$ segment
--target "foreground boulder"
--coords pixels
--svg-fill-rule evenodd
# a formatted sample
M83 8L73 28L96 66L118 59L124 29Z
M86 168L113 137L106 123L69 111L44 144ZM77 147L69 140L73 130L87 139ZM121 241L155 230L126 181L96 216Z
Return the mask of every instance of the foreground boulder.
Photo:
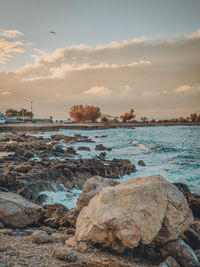
M168 182L161 176L148 177L133 179L127 181L113 187L106 187L96 196L90 200L89 205L83 208L78 217L76 225L76 231L75 238L78 250L87 250L91 244L99 244L103 247L109 247L117 251L123 251L127 248L133 248L138 246L139 242L143 244L149 244L157 246L178 238L179 235L192 223L193 219L192 213L184 196L176 187Z
M104 188L110 186L114 186L120 183L111 179L105 178L104 178L100 176L93 176L93 177L87 180L83 186L81 195L79 197L77 201L77 205L78 211L81 211L81 209L89 204L90 200L100 192Z
M37 224L38 222L42 217L44 213L44 209L40 206L36 204L30 202L26 200L18 194L5 192L0 192L0 221L4 224L13 227L19 228L23 228L31 224Z

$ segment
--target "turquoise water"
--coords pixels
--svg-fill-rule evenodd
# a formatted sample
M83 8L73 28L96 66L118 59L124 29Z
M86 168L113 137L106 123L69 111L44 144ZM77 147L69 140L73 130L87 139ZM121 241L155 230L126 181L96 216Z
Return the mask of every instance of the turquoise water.
M172 126L164 127L137 127L133 129L125 129L121 128L117 129L99 130L62 130L58 132L37 133L32 135L41 135L44 137L48 137L53 134L59 134L70 135L79 134L89 136L95 143L83 143L69 144L77 148L80 146L85 146L90 147L91 151L77 151L78 155L74 156L77 158L81 157L86 158L90 158L100 154L101 151L95 151L95 146L98 144L102 144L107 147L111 147L113 151L106 151L107 154L106 159L111 159L115 158L124 159L128 159L136 166L137 170L136 172L128 176L121 177L121 181L135 177L141 177L155 175L161 175L170 182L181 182L187 184L192 192L200 194L200 126ZM80 190L73 189L71 192L68 190L52 192L40 192L48 195L47 203L51 204L56 203L60 203L70 208L76 207L76 201L81 192ZM141 158L147 166L143 167L137 164ZM67 148L69 146L63 143L63 148ZM106 135L107 137L102 138L102 135ZM38 156L37 158L38 162L40 159Z
M140 177L160 174L166 179L171 182L179 182L186 183L190 188L192 192L200 193L200 126L172 126L164 127L137 127L133 129L120 129L97 130L93 131L89 130L63 130L59 132L68 135L80 134L89 136L95 143L85 143L74 144L74 147L83 146L83 145L91 147L91 151L77 152L79 153L78 157L91 157L101 152L93 150L98 143L112 148L112 151L106 151L107 155L107 159L117 158L124 159L129 159L137 167L137 172L122 178L122 180L132 177ZM141 159L146 163L146 167L139 166L137 163ZM107 135L107 138L101 138L102 135Z

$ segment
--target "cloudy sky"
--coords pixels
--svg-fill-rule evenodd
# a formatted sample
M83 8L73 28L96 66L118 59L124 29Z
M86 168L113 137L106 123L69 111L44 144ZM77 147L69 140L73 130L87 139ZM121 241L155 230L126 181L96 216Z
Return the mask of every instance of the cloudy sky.
M33 101L33 108L36 117L47 117L52 116L56 119L67 119L69 108L75 104L91 104L100 106L104 113L115 115L119 115L131 108L135 109L137 117L145 115L152 118L186 116L193 112L200 113L200 0L194 0L56 0L36 0L32 1L22 0L0 0L0 111L4 112L7 108L25 108L30 109L30 101ZM56 34L49 33L54 30Z

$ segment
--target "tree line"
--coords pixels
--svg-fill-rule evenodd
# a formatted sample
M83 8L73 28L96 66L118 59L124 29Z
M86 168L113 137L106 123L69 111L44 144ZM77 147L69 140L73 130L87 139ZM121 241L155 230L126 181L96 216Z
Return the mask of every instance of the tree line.
M21 110L9 109L7 109L5 113L6 114L2 114L6 117L24 117L33 118L34 114L30 111L27 110L23 108L19 109Z
M136 116L133 108L118 117L112 118L114 119L109 119L107 116L103 115L99 107L98 107L91 105L85 105L87 106L81 105L75 105L73 106L72 106L69 113L71 118L76 122L95 122L99 119L101 118L101 122L106 123L119 123L121 122L126 123L133 122L138 123L136 122L149 123L147 122L153 123L157 123L155 122L162 123L177 123L192 122L199 123L200 121L200 114L198 115L195 113L189 114L191 115L185 118L183 117L168 119L157 120L153 119L149 119L145 116L141 117L139 121L135 119Z

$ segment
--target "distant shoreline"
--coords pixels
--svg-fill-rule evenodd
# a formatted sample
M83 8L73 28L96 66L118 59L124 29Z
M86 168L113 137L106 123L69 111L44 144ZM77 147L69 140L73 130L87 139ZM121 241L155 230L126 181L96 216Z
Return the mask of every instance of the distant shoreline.
M40 131L44 132L51 131L57 131L61 129L82 130L100 130L116 128L127 128L144 127L149 126L147 127L168 126L200 126L200 123L134 123L118 124L114 124L92 123L82 123L60 124L51 123L47 124L41 124L37 123L39 124L4 124L0 125L0 132L31 132Z

